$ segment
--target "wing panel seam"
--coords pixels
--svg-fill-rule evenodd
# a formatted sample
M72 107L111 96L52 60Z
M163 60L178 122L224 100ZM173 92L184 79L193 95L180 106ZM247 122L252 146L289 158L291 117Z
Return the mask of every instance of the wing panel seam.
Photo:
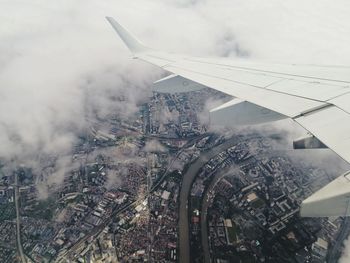
M339 80L330 79L324 78L320 78L316 77L299 75L295 74L278 72L265 70L249 68L249 67L236 66L221 64L209 62L200 61L191 59L187 59L187 60L203 64L209 64L213 65L229 67L237 69L253 71L259 72L270 73L280 75L284 75L289 76L306 78L313 79L321 80L326 81L330 81L344 83L350 83L349 81Z
M327 103L324 101L313 99L312 99L298 95L294 95L283 92L278 91L270 89L249 84L242 82L236 81L229 79L215 76L205 73L200 72L193 70L188 69L180 67L175 65L170 64L163 67L165 70L169 70L165 67L169 67L169 66L173 67L190 72L206 76L219 79L225 80L230 82L249 86L260 89L261 90L267 91L279 94L287 95L292 97L296 97L304 99L311 101L322 103Z

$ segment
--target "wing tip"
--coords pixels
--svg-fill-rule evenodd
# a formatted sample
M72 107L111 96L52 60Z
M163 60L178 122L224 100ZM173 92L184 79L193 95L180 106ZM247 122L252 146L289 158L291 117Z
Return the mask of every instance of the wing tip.
M109 16L105 16L105 18L110 24L112 20L113 21L114 20L115 22L115 19L113 17Z
M124 43L129 49L132 53L138 53L150 50L146 47L135 37L125 28L117 22L114 18L110 16L105 16L106 19L117 33Z

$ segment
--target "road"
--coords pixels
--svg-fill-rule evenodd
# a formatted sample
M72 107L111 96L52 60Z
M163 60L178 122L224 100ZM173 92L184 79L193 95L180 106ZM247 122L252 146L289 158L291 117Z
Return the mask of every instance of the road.
M91 230L89 234L82 238L63 254L58 258L57 257L57 262L69 262L70 258L74 257L74 256L81 247L89 238L93 237L97 238L97 237L104 229L108 224L110 224L113 219L114 218L119 214L125 211L131 207L131 206L135 206L144 200L137 200L121 208L115 210L108 219L107 219L99 226Z
M22 245L21 241L20 226L20 220L19 201L19 191L18 176L16 172L15 175L15 198L16 216L16 233L17 245L18 253L20 257L22 263L27 263L26 258L24 254Z
M185 149L186 149L190 146L196 143L200 140L210 135L206 134L204 134L194 138L189 141L184 145L181 148L176 154L169 164L165 171L161 177L161 178L156 181L152 187L150 191L151 192L152 192L156 191L164 180L171 170L175 162Z
M208 234L207 213L208 209L211 204L211 201L212 191L217 183L225 176L228 175L227 170L220 172L219 174L218 172L212 180L209 186L205 192L203 196L203 198L201 210L201 237L204 260L205 263L210 263L211 261L210 254L210 250Z
M69 258L71 258L76 252L89 238L95 236L96 238L111 221L114 217L121 213L125 211L132 206L136 206L136 205L144 200L148 195L143 198L143 200L139 199L120 209L119 209L112 213L112 215L99 226L95 228L86 236L81 239L57 259L57 262L63 262ZM184 145L171 161L166 170L160 179L155 183L150 190L150 192L156 191L168 174L174 163L183 150L190 145L195 143L206 136L202 135L191 140Z
M347 237L348 237L350 228L350 218L348 217L345 218L338 235L336 239L335 245L329 251L327 256L328 260L327 262L330 263L337 263L339 259L340 253L341 255L342 248Z
M191 187L194 180L200 169L213 157L233 146L236 145L239 139L233 138L201 154L199 158L195 162L190 165L189 169L185 172L180 192L179 220L179 257L182 263L191 263L190 251L189 228L188 199Z

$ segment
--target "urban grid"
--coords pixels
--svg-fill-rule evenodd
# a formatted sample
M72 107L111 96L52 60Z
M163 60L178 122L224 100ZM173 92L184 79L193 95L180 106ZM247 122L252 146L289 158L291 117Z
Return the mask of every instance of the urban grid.
M307 163L297 163L290 158L287 152L274 151L274 146L282 138L275 134L261 134L256 131L237 133L213 132L204 116L206 101L210 96L225 101L224 94L205 89L200 91L177 94L154 93L150 99L139 106L139 111L131 118L123 118L114 113L105 118L92 121L89 129L82 135L70 156L40 156L40 170L21 164L11 171L0 167L0 260L4 263L17 262L215 262L330 262L338 262L343 244L350 230L350 221L346 217L323 218L301 218L299 214L301 201L332 180L335 176ZM56 183L54 179L59 173L63 174L63 183ZM63 164L63 171L58 163L62 158L70 164Z

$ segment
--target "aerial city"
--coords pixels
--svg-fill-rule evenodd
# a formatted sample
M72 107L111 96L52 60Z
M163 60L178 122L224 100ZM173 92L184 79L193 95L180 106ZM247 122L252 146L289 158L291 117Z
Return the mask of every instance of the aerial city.
M350 50L345 43L350 33L349 4L344 1L339 6L315 1L308 4L296 1L262 3L256 0L162 1L158 0L112 1L63 2L50 5L44 1L4 1L0 16L4 26L0 33L0 263L47 263L51 262L110 263L118 262L251 263L259 262L282 263L350 263L350 163L350 96ZM250 20L243 13L251 13Z

